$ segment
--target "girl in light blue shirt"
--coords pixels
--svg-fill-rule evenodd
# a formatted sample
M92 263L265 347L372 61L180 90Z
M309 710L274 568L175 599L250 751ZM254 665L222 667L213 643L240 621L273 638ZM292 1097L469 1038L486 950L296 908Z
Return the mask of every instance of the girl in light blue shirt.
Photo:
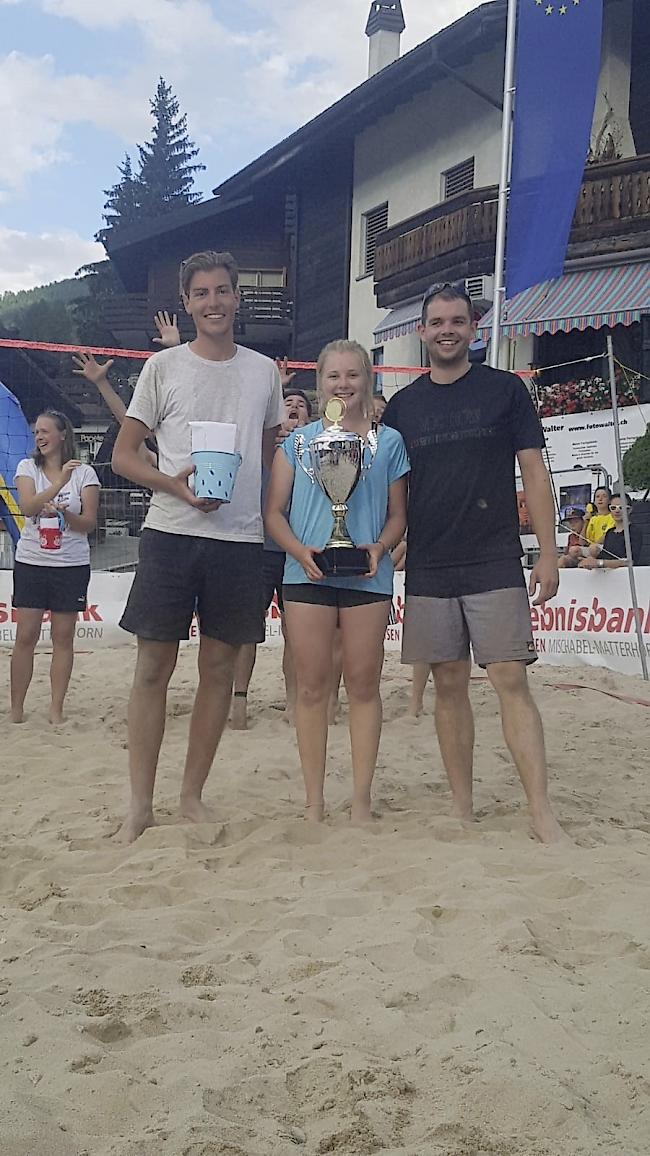
M393 569L389 552L405 533L408 459L401 435L388 427L378 426L376 454L348 500L347 529L355 545L368 551L368 572L360 576L326 575L319 566L319 557L333 530L332 503L303 469L300 460L312 439L330 424L325 417L292 434L275 455L265 513L266 530L287 553L283 589L286 626L295 663L297 682L296 729L306 791L305 818L321 822L324 816L324 785L328 724L327 712L332 675L332 646L335 630L340 628L343 657L343 673L348 697L353 773L352 821L362 822L371 820L371 790L381 729L382 709L379 687L383 658L383 646L392 595ZM372 428L372 367L366 350L355 341L331 341L320 354L317 367L318 388L322 411L330 398L340 398L346 406L341 425L366 440Z

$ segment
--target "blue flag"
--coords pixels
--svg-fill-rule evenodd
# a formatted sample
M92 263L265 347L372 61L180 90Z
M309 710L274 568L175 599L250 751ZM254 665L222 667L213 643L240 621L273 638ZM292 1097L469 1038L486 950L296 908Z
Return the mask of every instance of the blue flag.
M511 297L534 284L562 275L568 241L588 152L600 68L603 0L519 0L516 66L516 86L506 258L506 297Z

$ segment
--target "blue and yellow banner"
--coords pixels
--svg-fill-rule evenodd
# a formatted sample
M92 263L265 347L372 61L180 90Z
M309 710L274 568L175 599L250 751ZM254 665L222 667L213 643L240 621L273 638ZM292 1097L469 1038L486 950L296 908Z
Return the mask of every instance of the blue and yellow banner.
M17 398L0 382L0 516L15 545L20 535L24 520L20 511L14 486L14 474L19 461L31 455L34 449L34 441L32 433Z

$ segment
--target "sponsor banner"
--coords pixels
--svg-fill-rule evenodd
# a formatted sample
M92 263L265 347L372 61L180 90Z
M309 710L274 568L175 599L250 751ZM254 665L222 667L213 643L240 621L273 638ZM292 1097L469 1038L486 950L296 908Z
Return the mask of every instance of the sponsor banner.
M631 602L627 570L596 571L565 571L561 573L560 587L557 597L544 608L531 607L533 634L541 662L555 665L604 667L634 676L641 671L638 642ZM132 644L133 638L119 628L119 621L134 575L96 572L91 576L87 611L79 614L76 631L77 650L83 650ZM15 639L16 623L11 607L12 571L0 571L0 646L11 647ZM386 650L400 651L404 610L404 574L396 574L390 619L386 634ZM650 567L635 569L640 618L647 653L650 658ZM280 645L282 641L280 614L275 600L268 611L266 625L266 645ZM40 644L46 648L51 641L48 615L43 622ZM198 642L198 626L194 622L189 643Z
M133 574L121 574L97 571L92 574L88 592L88 609L78 615L75 637L76 647L79 651L128 643L131 639L118 625L133 578ZM12 646L15 640L16 628L15 616L11 604L13 581L12 571L3 569L0 573L0 646ZM49 614L45 613L39 645L47 647L50 643L50 631Z
M546 441L550 468L554 473L588 467L596 463L603 466L615 480L618 475L614 431L613 410L605 410L578 414L561 415L542 419ZM627 406L619 408L619 425L623 454L637 438L643 435L650 420L650 404Z
M531 607L533 633L540 661L552 665L583 665L603 667L626 674L640 675L641 665L634 613L631 602L627 569L588 571L565 571L561 573L560 587L557 597L544 607ZM650 659L650 567L635 568L639 615L646 653Z

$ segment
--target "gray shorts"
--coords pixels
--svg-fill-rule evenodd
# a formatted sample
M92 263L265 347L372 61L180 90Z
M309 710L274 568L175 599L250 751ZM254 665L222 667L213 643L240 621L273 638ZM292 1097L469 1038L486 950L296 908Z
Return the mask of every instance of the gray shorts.
M482 667L498 662L519 661L529 665L538 659L532 633L529 601L526 589L520 587L500 589L477 594L445 598L406 595L403 631L402 662L406 664L433 664L463 660L470 657L470 643L476 664Z

